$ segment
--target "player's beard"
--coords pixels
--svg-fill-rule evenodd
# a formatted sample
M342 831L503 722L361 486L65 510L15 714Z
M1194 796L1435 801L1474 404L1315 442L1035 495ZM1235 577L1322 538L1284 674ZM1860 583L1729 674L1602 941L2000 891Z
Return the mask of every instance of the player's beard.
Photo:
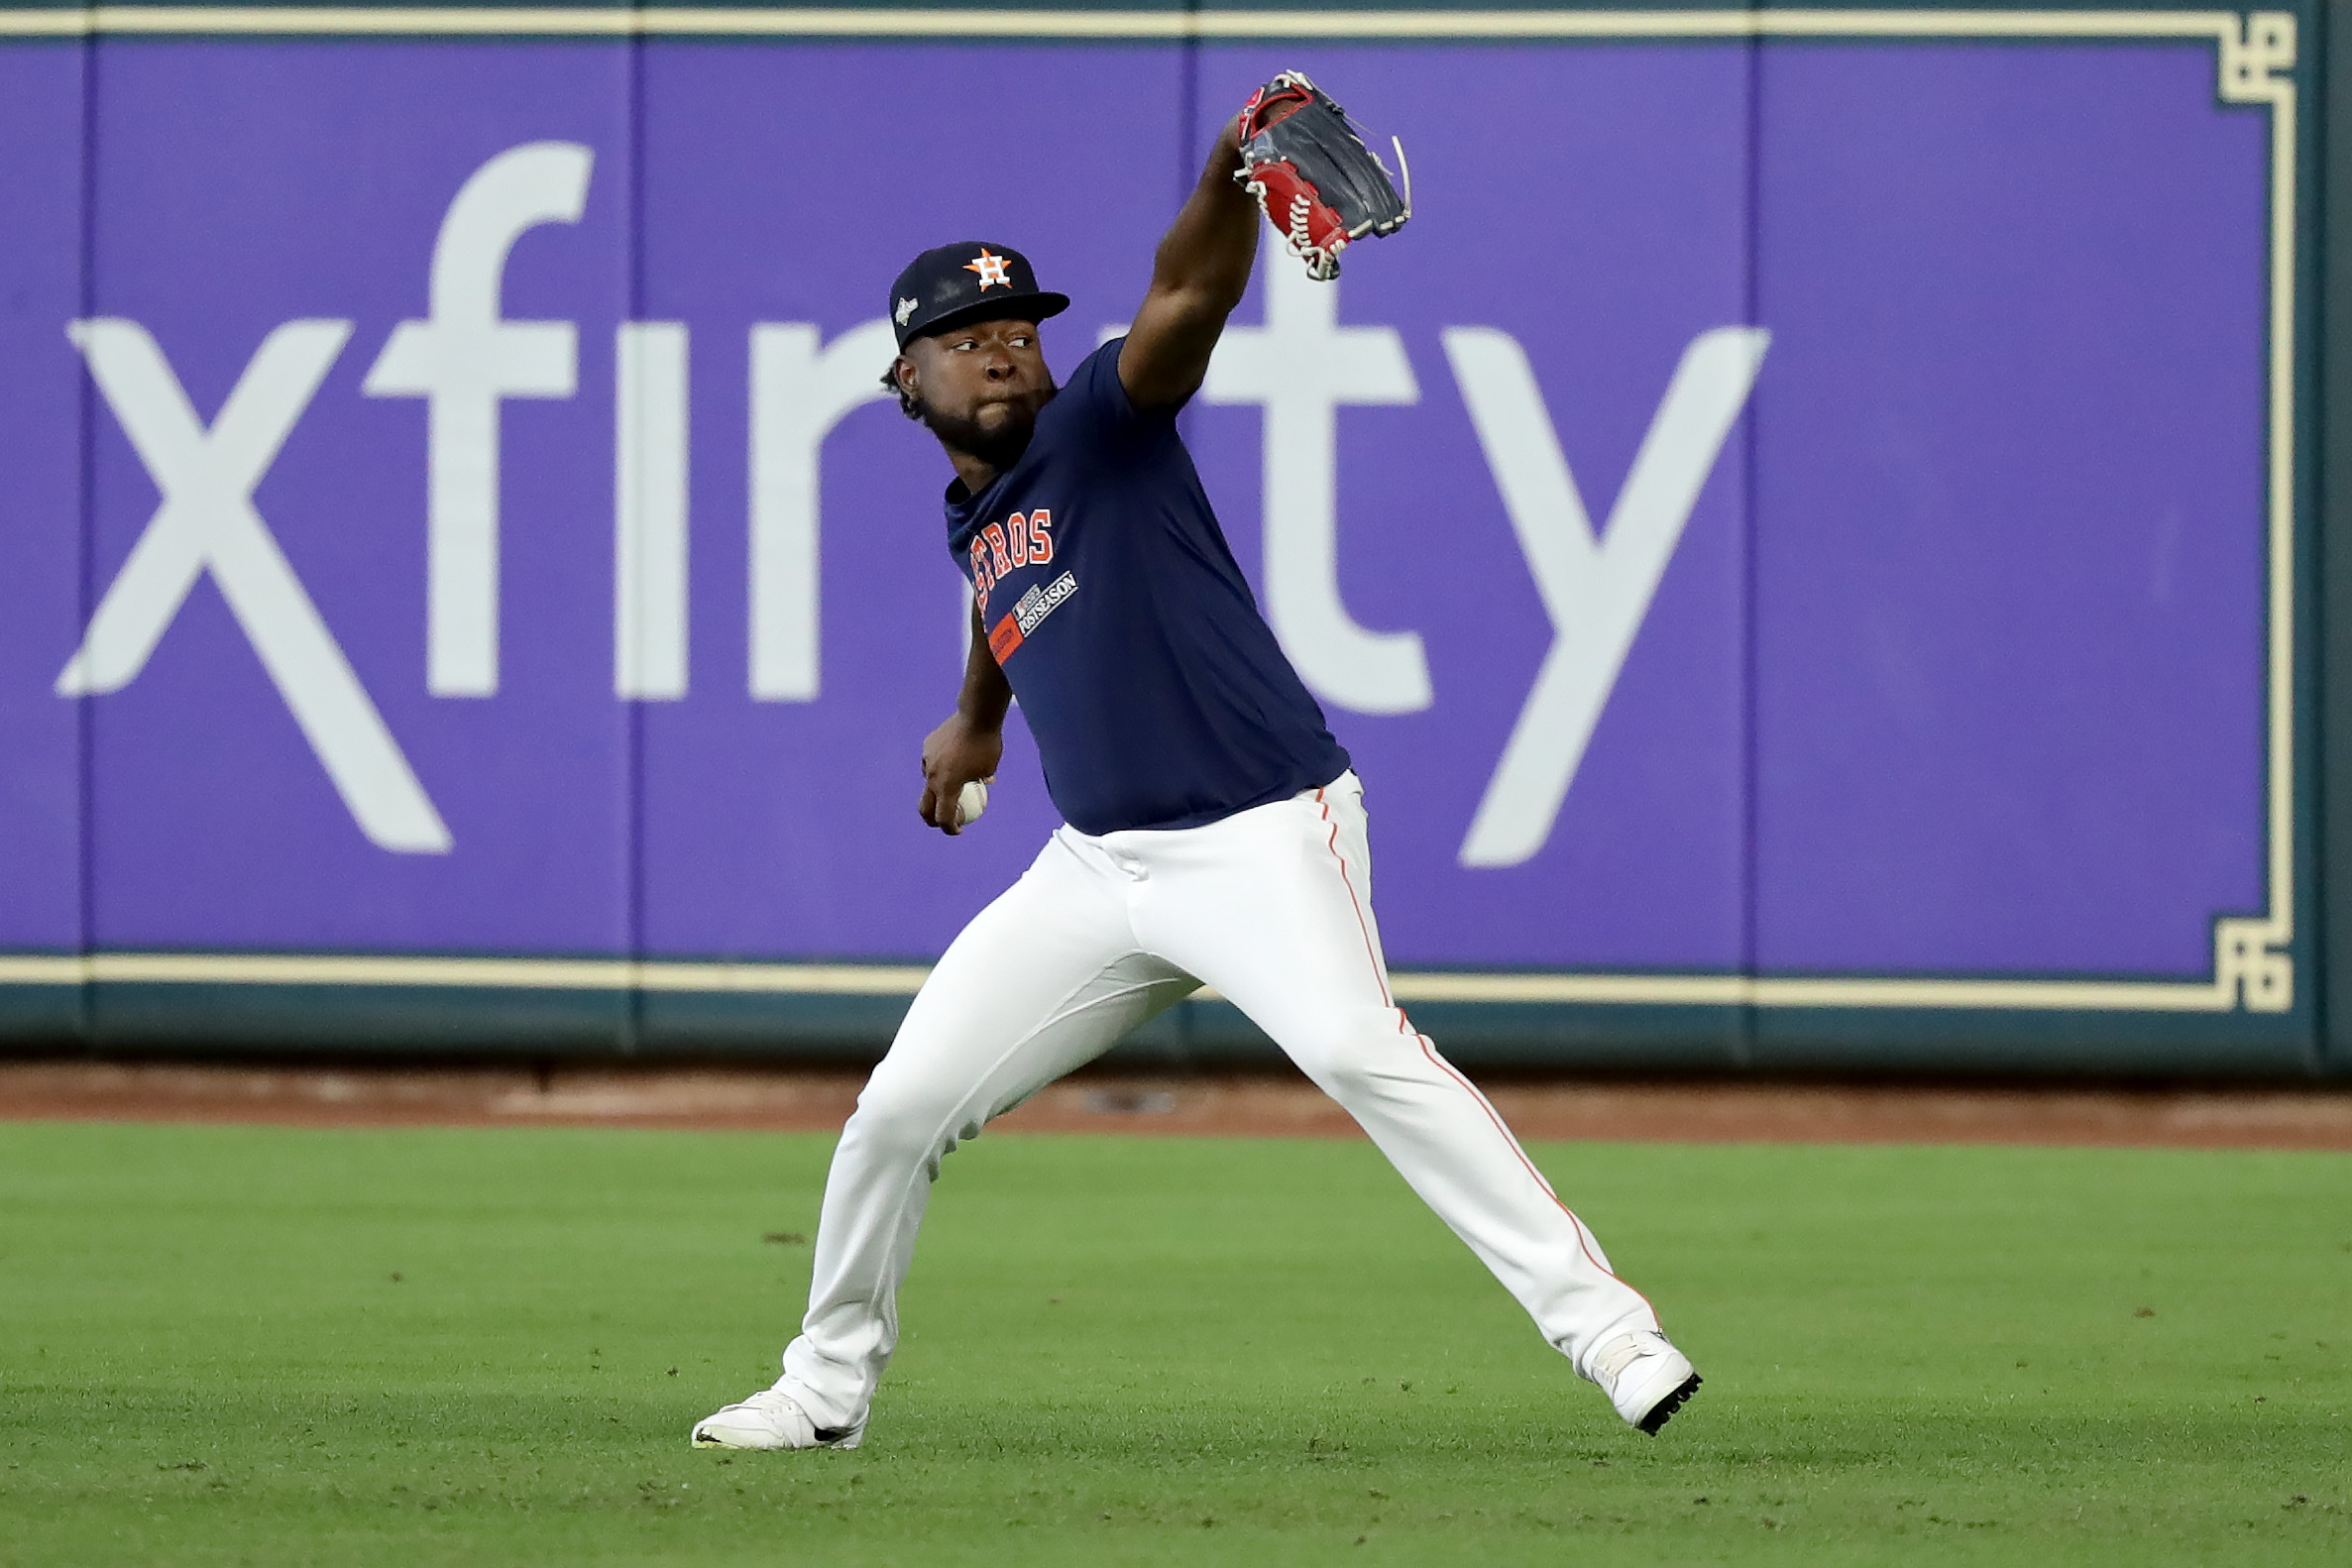
M919 398L916 406L923 423L949 450L976 458L1001 474L1020 460L1033 436L1038 409L1057 390L1050 383L1037 402L1008 403L1012 416L991 427L983 426L977 417L948 414Z

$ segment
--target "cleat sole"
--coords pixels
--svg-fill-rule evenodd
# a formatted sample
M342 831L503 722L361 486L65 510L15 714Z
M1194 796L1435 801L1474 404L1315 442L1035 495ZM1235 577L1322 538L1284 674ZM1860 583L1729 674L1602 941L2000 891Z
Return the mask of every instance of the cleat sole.
M1703 1380L1696 1372L1663 1399L1637 1424L1637 1429L1645 1435L1654 1436L1702 1385Z

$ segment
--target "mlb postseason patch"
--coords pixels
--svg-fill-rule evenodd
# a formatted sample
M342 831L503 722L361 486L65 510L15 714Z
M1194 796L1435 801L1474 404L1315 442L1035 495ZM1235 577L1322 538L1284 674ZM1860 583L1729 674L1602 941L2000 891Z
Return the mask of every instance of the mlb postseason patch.
M1000 664L1030 636L1047 616L1074 594L1076 585L1072 573L1065 571L1050 583L1033 585L991 630L989 640L991 652Z

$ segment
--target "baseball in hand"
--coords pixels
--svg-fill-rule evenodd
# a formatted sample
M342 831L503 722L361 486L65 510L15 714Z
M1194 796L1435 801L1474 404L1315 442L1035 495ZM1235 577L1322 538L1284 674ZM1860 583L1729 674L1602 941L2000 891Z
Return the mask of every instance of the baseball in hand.
M972 780L964 784L959 793L957 805L957 828L967 827L981 816L986 809L988 790L986 782L981 780Z

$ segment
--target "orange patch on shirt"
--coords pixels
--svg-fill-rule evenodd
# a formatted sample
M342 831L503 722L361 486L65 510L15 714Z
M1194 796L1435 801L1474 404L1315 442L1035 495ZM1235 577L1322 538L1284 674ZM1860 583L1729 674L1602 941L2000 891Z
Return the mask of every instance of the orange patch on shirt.
M1013 616L1009 614L998 621L989 634L989 645L992 655L1000 665L1022 644L1024 637Z

